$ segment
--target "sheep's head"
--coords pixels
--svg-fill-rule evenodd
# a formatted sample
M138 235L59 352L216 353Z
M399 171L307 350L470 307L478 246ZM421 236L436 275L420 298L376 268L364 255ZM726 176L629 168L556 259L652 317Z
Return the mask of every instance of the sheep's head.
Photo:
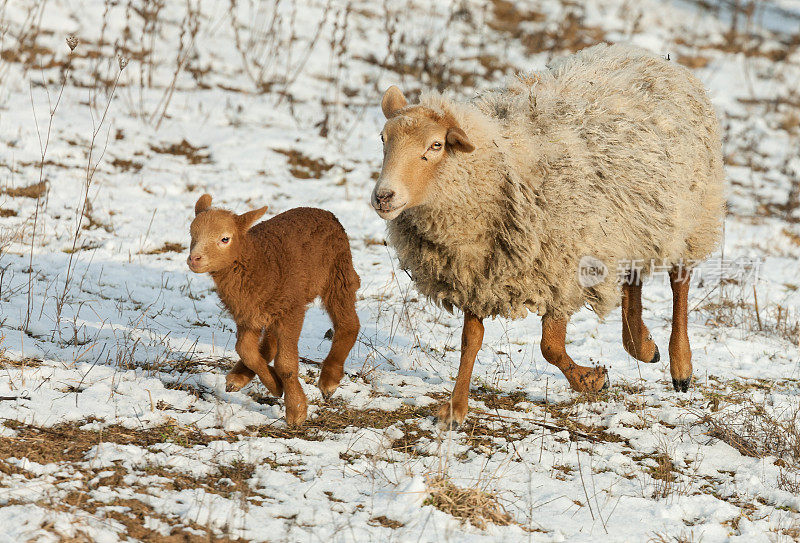
M392 86L384 94L381 106L387 120L381 133L384 154L382 169L371 196L371 205L382 218L390 220L398 216L402 211L425 203L429 186L444 162L453 158L454 153L474 151L474 146L452 116L421 105L409 105L398 87Z
M246 232L266 212L267 206L238 215L226 210L211 208L212 197L208 194L204 194L197 201L195 205L195 217L190 226L191 240L190 254L186 261L189 267L194 273L214 273L230 267L237 258L240 253Z

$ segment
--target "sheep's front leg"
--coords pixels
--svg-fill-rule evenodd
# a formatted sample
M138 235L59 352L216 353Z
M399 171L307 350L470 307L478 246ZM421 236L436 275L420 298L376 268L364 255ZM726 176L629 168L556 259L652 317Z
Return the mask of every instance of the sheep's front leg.
M675 267L669 273L673 296L673 317L672 328L669 345L670 369L674 390L681 392L687 392L691 381L693 368L691 359L692 357L687 330L688 318L688 292L690 283L691 271Z
M237 330L237 337L236 350L240 357L243 364L251 371L258 375L262 382L273 395L280 397L283 393L283 388L280 379L276 376L274 371L261 356L259 348L260 340L260 330L248 328L240 327ZM235 367L233 371L237 371Z
M461 356L459 370L455 386L450 399L440 407L437 416L438 420L446 427L454 428L464 422L467 413L470 381L475 360L482 344L484 333L484 326L481 319L466 310L464 316L464 323L462 331Z
M287 315L277 324L276 330L278 341L278 348L275 360L275 369L284 386L284 400L286 412L286 420L289 425L294 426L302 424L307 416L307 399L299 380L299 366L298 343L306 309L302 308L298 311Z
M596 392L609 387L609 383L606 368L580 366L576 364L566 352L565 343L567 319L561 318L555 318L551 315L545 314L542 320L543 331L541 343L541 351L546 360L560 369L574 390L581 392Z
M633 272L622 286L622 336L624 349L634 358L645 363L657 363L660 359L660 354L657 346L652 339L649 331L642 319L642 310L641 295L642 285L638 273Z

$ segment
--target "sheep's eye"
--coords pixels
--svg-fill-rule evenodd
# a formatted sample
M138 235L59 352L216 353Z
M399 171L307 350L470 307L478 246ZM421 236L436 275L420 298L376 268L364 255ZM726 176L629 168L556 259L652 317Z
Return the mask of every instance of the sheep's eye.
M436 151L440 150L442 147L442 143L437 141L430 145L430 149Z
M225 244L229 243L230 239L229 237L223 237L221 240L222 243Z

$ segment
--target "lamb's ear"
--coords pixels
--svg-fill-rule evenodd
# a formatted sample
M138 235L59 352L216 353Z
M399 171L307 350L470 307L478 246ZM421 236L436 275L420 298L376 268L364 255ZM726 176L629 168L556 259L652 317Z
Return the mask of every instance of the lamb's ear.
M473 152L475 148L463 130L457 127L453 127L447 130L446 141L449 146L455 150L467 153Z
M265 214L267 210L267 206L247 212L236 216L236 222L239 227L242 231L246 231L258 220Z
M203 194L197 201L195 205L195 215L197 216L202 212L206 210L211 206L212 198L210 194Z
M381 104L382 110L386 118L388 119L394 116L399 109L401 109L407 105L407 101L403 94L397 86L390 86L384 94Z

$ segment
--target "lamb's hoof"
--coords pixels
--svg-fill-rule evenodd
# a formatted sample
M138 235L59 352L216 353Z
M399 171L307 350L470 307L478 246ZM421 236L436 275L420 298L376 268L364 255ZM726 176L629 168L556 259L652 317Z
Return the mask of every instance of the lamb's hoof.
M306 420L307 416L307 410L302 410L295 413L286 412L286 421L288 426L293 428L297 428L303 425Z
M247 378L247 376L237 373L231 373L226 376L226 392L236 392L240 390L249 383L251 379Z
M660 361L660 353L658 348L656 344L655 346L654 344L655 350L654 354L652 358L648 363L652 364L656 363Z
M318 388L320 391L325 402L329 401L338 388L339 380L332 384L328 383L329 384L323 383L323 379L320 379L317 384Z
M286 420L287 424L290 428L298 428L302 426L305 421L305 416L301 417L291 419L287 418Z
M449 421L441 419L438 417L436 417L436 421L438 426L443 430L456 430L463 424L453 419L449 420Z
M452 406L450 400L442 405L435 415L436 422L439 427L444 430L456 430L462 425L466 417L466 407Z
M688 392L689 387L691 382L691 376L685 379L677 379L673 378L672 381L675 392Z

